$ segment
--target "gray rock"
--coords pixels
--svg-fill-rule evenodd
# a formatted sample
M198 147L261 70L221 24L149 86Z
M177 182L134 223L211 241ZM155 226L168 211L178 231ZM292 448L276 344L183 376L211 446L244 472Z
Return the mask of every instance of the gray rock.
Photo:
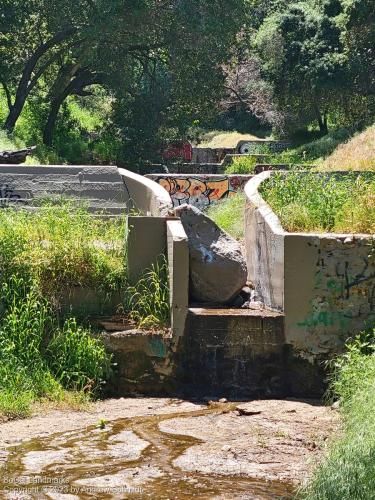
M239 243L216 225L212 220L196 208L185 204L175 209L175 214L180 218L188 238L190 258L190 288L191 298L196 301L205 303L226 304L231 302L245 285L247 278L247 272L246 263L241 251Z

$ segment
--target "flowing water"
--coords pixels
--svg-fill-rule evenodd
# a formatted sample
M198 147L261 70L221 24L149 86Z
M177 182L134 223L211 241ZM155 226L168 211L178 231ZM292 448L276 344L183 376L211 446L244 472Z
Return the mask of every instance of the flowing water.
M159 429L159 422L173 418L190 418L214 413L218 410L209 408L191 412L123 419L111 422L102 429L93 426L83 429L35 439L9 449L9 455L3 467L0 482L0 497L7 499L56 499L67 500L99 498L104 499L188 499L192 498L207 499L268 499L293 498L293 489L291 485L281 483L256 480L239 474L227 475L207 475L196 472L185 472L173 466L173 461L187 449L201 441L188 436L163 433Z

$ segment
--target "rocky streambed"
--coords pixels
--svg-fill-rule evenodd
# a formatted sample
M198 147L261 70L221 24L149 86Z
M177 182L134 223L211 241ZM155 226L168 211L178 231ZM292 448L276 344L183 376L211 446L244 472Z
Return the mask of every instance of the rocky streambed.
M160 499L259 499L292 498L299 483L307 478L312 465L319 457L330 434L336 425L337 417L332 409L312 401L267 400L237 403L223 401L200 404L180 400L151 398L122 399L100 402L87 412L69 412L57 411L16 422L7 422L0 425L0 497L7 499L53 499L69 500L98 498L103 499L145 498Z

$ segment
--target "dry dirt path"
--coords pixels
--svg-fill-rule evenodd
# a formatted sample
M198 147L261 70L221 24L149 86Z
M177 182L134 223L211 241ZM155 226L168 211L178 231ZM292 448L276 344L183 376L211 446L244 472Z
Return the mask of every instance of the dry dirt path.
M220 402L201 404L166 398L122 398L95 403L88 411L53 411L24 420L0 423L0 459L2 466L0 480L0 497L7 499L46 499L73 500L97 498L104 499L142 498L173 499L255 499L292 498L297 485L307 478L312 465L319 457L329 436L337 425L336 412L313 401L263 400L244 403ZM100 419L108 420L103 430L97 426Z

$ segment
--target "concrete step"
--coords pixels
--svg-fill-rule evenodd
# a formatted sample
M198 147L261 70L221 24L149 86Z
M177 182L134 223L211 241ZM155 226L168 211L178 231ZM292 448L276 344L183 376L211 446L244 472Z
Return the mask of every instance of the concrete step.
M285 351L284 322L284 314L268 310L220 309L190 308L180 361L183 367L183 377L186 386L191 387L193 392L208 395L228 396L234 398L284 395Z

